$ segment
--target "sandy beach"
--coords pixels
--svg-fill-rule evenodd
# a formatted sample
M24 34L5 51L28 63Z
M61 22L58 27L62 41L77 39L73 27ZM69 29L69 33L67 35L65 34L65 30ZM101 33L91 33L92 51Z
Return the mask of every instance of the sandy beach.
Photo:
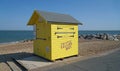
M118 48L120 48L120 41L116 41L104 40L79 40L79 55L83 56L94 55L96 54L105 52L111 50Z
M33 53L33 43L32 41L28 41L26 42L13 43L11 44L12 43L4 44L0 44L0 71L10 71L10 69L7 63L8 60L9 62L11 57L19 58L23 58L29 56L31 56ZM113 50L117 48L120 48L120 41L116 41L104 40L89 40L79 39L79 55L82 56L89 56L98 54L103 53L108 51Z
M0 44L0 55L3 54L16 53L23 52L27 52L32 53L33 51L33 42L31 41L27 42L23 42L15 43L10 43L6 44L8 43L4 44Z

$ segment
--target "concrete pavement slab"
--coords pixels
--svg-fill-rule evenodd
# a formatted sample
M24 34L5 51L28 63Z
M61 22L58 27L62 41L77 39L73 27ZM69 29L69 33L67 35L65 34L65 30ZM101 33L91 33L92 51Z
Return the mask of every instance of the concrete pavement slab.
M81 61L78 61L74 63L69 64L59 67L53 68L47 71L55 71L53 70L62 71L120 71L120 50L118 51L117 51L113 53L103 56L89 59Z
M0 71L12 71L8 65L4 62L0 62Z
M42 58L36 56L32 56L30 57L24 58L20 60L17 60L17 62L18 62L22 65L29 70L41 67L49 65L53 63L54 62L50 62Z

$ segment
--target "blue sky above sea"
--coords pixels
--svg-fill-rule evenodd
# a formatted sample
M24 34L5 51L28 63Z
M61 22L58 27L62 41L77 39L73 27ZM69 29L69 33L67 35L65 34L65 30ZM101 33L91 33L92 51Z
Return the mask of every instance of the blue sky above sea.
M76 18L78 20L84 24L81 26L79 26L79 30L120 30L120 0L0 0L0 30L32 30L32 27L30 27L26 25L34 10L40 10L54 12L60 13L69 14Z

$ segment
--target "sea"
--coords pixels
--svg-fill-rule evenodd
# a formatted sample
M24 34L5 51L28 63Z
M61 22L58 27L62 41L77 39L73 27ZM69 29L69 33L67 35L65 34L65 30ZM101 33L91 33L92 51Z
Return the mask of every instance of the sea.
M33 31L27 31L25 30L26 31L21 30L23 31L18 30L14 31L16 30L13 31L9 30L11 31L3 30L1 31L0 32L0 44L5 43L12 43L19 42L25 40L34 39L35 36ZM94 31L84 30L82 30L78 32L80 36L81 35L91 34L95 34L100 33L100 34L105 33L112 35L120 35L120 30L112 31L96 31L92 30Z

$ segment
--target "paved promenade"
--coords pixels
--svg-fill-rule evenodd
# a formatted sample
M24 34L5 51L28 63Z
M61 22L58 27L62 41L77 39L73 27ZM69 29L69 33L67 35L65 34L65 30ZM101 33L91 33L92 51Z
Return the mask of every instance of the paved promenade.
M82 61L80 61L70 64L55 68L48 70L51 71L120 71L120 50L115 52L114 53L99 57L86 60Z

